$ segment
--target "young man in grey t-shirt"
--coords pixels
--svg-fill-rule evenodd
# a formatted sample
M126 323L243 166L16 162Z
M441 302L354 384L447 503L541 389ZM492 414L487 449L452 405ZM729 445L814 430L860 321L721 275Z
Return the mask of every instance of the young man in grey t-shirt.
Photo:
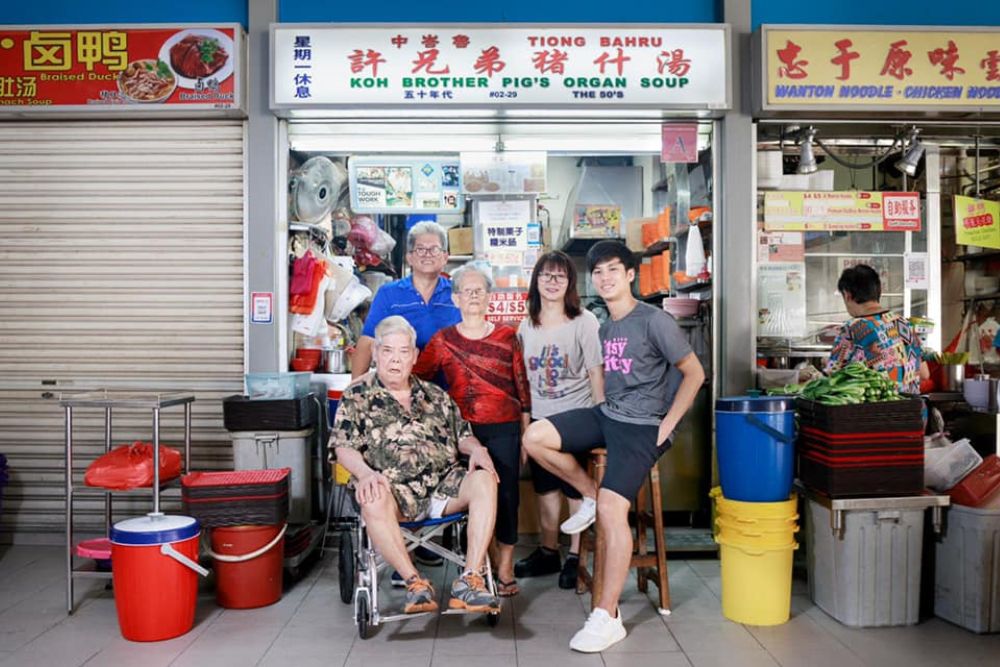
M583 652L601 652L627 636L617 606L628 572L634 542L628 522L629 507L651 468L670 445L674 430L691 405L705 378L704 370L673 318L661 310L636 300L630 291L636 268L634 254L618 241L603 241L593 246L586 258L593 284L607 305L611 318L600 327L604 356L605 402L598 406L565 412L531 424L522 441L532 459L574 486L585 498L579 510L560 526L564 533L577 534L599 519L604 540L602 593L584 627L573 636L569 648ZM606 472L599 490L572 455L603 446L608 450Z

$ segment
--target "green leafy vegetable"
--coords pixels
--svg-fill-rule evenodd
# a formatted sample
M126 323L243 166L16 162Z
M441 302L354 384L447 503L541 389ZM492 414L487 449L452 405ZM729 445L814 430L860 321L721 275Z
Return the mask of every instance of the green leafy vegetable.
M901 400L897 384L885 374L869 368L863 364L855 362L837 371L828 377L819 377L803 385L786 385L784 388L769 390L768 394L797 395L827 405L842 405Z
M170 68L165 62L161 60L157 60L156 70L157 72L157 76L162 79L173 79L173 74Z
M202 62L207 63L213 62L216 52L220 49L220 45L216 39L206 39L199 44L200 58Z

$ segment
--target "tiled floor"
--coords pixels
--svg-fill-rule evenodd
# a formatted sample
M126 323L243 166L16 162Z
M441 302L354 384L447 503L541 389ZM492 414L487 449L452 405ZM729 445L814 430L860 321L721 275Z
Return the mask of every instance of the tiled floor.
M859 630L843 627L810 603L803 582L796 582L791 621L772 628L747 627L727 621L720 614L720 578L718 561L670 561L673 615L660 617L651 602L629 582L622 608L630 637L600 656L570 653L567 640L585 620L588 598L555 588L554 581L522 581L523 593L506 604L499 625L491 629L478 617L432 616L384 626L367 642L356 638L351 606L340 603L333 559L320 562L274 606L250 611L221 610L208 592L200 598L195 629L178 639L151 644L130 643L119 636L112 595L99 583L82 580L79 611L69 618L65 613L62 551L56 547L0 547L0 666L60 666L221 667L246 665L380 667L498 667L516 664L520 667L800 667L938 667L951 664L966 667L1000 666L1000 635L978 636L934 618L912 627ZM453 569L431 568L439 591L453 574Z

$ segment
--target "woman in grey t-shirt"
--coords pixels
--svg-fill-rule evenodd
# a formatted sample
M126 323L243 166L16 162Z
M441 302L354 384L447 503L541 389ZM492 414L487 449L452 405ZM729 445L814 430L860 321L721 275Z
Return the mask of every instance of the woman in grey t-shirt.
M581 308L577 287L577 275L572 260L564 253L556 251L542 255L534 267L528 294L528 318L522 321L518 330L524 353L524 360L531 389L532 419L537 420L575 408L588 408L604 401L602 352L597 317ZM559 517L561 505L560 490L568 498L571 512L576 512L581 495L572 487L538 465L532 467L533 483L538 499L541 546L525 558L515 563L515 577L540 576L560 572L559 586L567 589L576 587L579 535L572 536L570 551L564 564L560 563L558 536Z

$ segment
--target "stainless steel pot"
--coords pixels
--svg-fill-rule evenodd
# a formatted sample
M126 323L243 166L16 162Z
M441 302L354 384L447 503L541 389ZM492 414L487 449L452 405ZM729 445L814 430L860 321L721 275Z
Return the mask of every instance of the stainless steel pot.
M350 359L345 348L325 348L322 353L321 366L324 372L334 374L342 374L350 372Z
M965 366L956 364L946 364L942 366L943 377L945 385L944 390L953 392L962 391L965 377Z

